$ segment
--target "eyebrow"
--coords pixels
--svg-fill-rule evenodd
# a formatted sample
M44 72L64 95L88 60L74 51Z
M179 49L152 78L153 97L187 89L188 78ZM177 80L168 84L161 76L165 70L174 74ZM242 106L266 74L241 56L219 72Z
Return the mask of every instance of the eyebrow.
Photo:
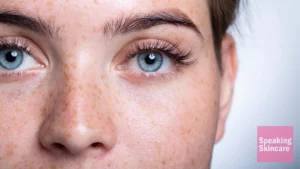
M172 10L168 10L160 11L148 14L139 14L131 15L127 17L122 16L116 19L112 19L107 21L104 26L104 30L103 31L105 36L111 35L113 37L117 35L124 35L129 33L136 32L151 28L156 26L163 25L171 25L179 27L183 27L191 29L203 39L203 38L202 34L200 30L192 20L184 13L177 9L170 9Z
M40 19L40 17L35 18L13 11L0 11L0 23L18 27L27 29L31 31L36 32L45 36L49 37L53 37L57 35L59 30L59 27L55 27L53 22L48 22L48 23Z

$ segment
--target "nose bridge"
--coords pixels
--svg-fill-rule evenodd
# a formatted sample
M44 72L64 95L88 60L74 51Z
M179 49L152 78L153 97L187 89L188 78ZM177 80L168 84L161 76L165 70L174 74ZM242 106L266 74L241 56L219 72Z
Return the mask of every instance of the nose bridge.
M71 53L67 53L65 58L61 67L57 81L61 82L56 85L58 91L57 96L58 100L62 99L62 102L59 102L57 108L62 108L69 109L66 111L73 111L73 115L81 116L84 115L84 117L91 117L91 115L96 115L95 112L100 110L95 108L97 105L102 103L104 100L102 96L102 90L103 82L96 77L100 77L101 70L96 67L94 62L91 56L87 56L87 54L81 54L82 49L78 49L78 52ZM79 119L83 120L82 117Z
M99 149L106 150L111 149L115 143L115 139L114 126L109 114L110 113L105 113L101 110L106 110L104 100L106 100L102 97L101 82L96 82L95 77L91 77L91 70L86 70L77 66L75 61L73 64L63 65L58 77L59 85L57 82L54 90L53 88L53 93L55 93L55 97L52 97L53 105L48 105L49 115L45 120L40 134L42 143L48 149L56 151L57 149L57 145L62 145L69 153L76 154L92 147L102 147Z
M55 103L53 108L53 113L57 113L60 115L64 115L61 117L66 117L71 120L64 119L66 120L66 122L70 121L76 124L77 123L83 125L88 121L90 122L92 121L88 119L94 119L93 116L100 115L99 113L95 113L96 109L90 109L99 103L100 103L100 95L103 93L100 89L100 84L92 81L92 77L89 76L89 73L75 62L68 64L64 64L61 73L64 76L58 80L60 82L57 87L56 96L54 103ZM93 90L98 90L97 92L93 92Z

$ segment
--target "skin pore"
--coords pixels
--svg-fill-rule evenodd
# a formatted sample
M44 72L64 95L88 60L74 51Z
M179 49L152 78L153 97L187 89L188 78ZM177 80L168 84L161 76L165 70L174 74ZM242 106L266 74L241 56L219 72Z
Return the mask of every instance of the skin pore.
M0 155L0 168L7 169L68 169L100 168L125 169L209 169L214 143L222 138L226 118L229 112L237 69L236 53L234 41L229 34L223 38L221 51L222 57L222 72L220 71L215 54L208 6L206 0L110 0L51 0L47 1L29 0L0 0ZM151 67L140 68L145 59L138 62L146 54L163 58L162 66L158 70L146 72ZM19 50L24 56L23 61L18 68L8 70L7 60L1 60L7 53L16 56ZM9 53L6 49L16 49Z

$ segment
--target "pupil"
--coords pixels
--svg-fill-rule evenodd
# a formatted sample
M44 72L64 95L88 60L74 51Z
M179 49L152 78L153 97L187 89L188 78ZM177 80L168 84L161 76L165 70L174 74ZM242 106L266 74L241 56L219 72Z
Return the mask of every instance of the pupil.
M155 63L155 61L156 57L152 54L149 54L145 59L145 61L146 63L151 65Z
M16 59L17 53L15 51L11 51L13 52L10 52L5 55L5 59L9 62L14 62Z

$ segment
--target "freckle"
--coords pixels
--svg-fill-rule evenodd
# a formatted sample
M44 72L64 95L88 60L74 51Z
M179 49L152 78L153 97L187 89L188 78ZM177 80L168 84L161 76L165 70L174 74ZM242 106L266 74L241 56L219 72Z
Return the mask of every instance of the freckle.
M19 113L23 110L22 109L21 110L18 106L15 111L17 112L15 113Z
M46 112L46 108L42 108L40 112L40 116L43 117L45 116Z
M65 132L64 135L68 138L69 138L73 135L69 132Z
M56 169L56 167L57 166L53 165L52 164L51 169Z
M74 69L76 68L76 63L73 62L69 65Z
M48 6L52 6L53 4L53 2L52 1L48 1L46 5Z
M121 117L122 113L121 112L117 112L118 117Z
M98 33L101 32L101 27L93 27L93 31L94 33Z
M165 165L166 163L166 161L164 160L160 162L162 163L161 164Z
M112 162L110 160L107 165L109 167L113 166L112 165Z
M35 95L37 92L38 91L34 90L31 92L31 95Z
M65 70L69 70L70 69L70 65L68 64L64 64L64 66L63 66Z
M12 149L10 150L7 152L6 151L6 156L11 156L15 153L14 152Z
M78 88L79 90L83 90L83 86L81 85L79 85Z
M73 44L74 46L78 46L78 42L76 41L74 41Z
M99 87L97 90L98 94L102 94L102 91Z
M96 105L94 103L92 106L93 111L94 110L96 110Z
M55 15L50 15L49 18L50 21L53 21L55 17Z
M86 36L82 36L82 39L85 40L87 39Z
M82 24L79 23L75 26L78 28L82 27Z
M97 4L98 4L98 0L94 0L94 3Z
M73 54L71 53L66 53L65 56L67 58L69 58L73 56Z

